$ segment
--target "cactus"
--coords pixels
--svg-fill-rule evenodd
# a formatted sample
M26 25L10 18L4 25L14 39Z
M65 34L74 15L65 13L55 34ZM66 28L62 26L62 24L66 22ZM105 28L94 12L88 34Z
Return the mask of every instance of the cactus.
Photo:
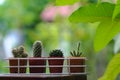
M50 52L50 57L63 57L63 52L61 50L57 49L54 50Z
M12 53L15 58L24 58L28 57L28 55L25 51L24 46L20 46L17 48L12 49Z
M74 51L70 51L71 56L76 57L80 57L82 54L82 52L79 52L80 46L80 41L78 44L77 51L73 50Z
M18 49L18 53L20 54L24 53L24 49L25 51L24 46L19 46Z
M28 56L27 53L23 53L21 57L24 58L26 58Z
M41 57L42 51L42 42L40 41L35 41L33 45L33 56L36 57Z
M19 55L18 56L18 52L17 48L13 48L15 49L12 49L12 53L14 57L18 57Z

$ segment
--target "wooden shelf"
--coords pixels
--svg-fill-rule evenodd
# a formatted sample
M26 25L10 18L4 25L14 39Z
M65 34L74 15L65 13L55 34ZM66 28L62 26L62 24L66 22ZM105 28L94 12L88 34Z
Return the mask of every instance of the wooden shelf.
M5 59L8 60L15 60L19 61L17 63L17 65L7 66L5 67L11 69L11 68L15 68L15 70L17 72L10 72L5 74L4 72L4 74L0 74L0 80L87 80L87 74L86 69L87 65L86 67L85 62L86 58L74 58L77 60L79 59L82 60L84 59L84 63L78 62L76 63L82 63L80 64L70 64L70 58L11 58L9 59ZM42 73L38 72L40 73L34 72L35 73L30 72L26 73L27 72L22 73L20 72L20 68L23 68L21 67L25 67L29 68L30 71L30 67L36 67L34 68L41 67L45 67L45 69L49 69L49 71L51 67L59 69L57 68L62 67L63 69L61 70L66 69L66 72L62 73L60 72L56 73L55 71L55 73L49 72L51 73L47 72L49 73L43 72L44 73L40 72ZM38 60L45 59L47 63L49 60L56 59L65 59L63 60L67 62L67 63L63 65L45 65L47 64L43 65L30 65L29 63L30 59L33 59ZM22 59L26 60L29 65L20 65L20 62L23 62L20 60L24 60ZM73 71L70 69L75 68L75 70ZM38 69L41 70L41 69L42 68ZM74 59L73 57L72 59ZM39 62L41 62L40 60Z
M33 74L0 74L0 80L87 80L87 75L61 75L63 74L57 75L59 74L55 75L47 75Z

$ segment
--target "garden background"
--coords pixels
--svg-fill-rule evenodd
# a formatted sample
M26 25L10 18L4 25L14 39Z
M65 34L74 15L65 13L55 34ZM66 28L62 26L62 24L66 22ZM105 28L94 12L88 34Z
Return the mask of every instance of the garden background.
M44 55L42 56L49 56L49 52L54 49L58 48L62 50L64 53L65 57L69 56L70 50L76 49L77 42L81 42L81 50L84 54L81 56L86 56L88 59L87 63L88 67L87 69L88 75L88 80L119 80L120 66L120 53L119 55L120 47L120 33L119 35L120 27L119 29L120 23L120 14L120 9L119 3L120 5L120 0L0 0L0 73L8 73L8 69L7 69L3 67L7 65L7 62L3 59L7 58L12 57L12 53L11 52L12 48L13 48L20 45L24 45L29 54L29 56L32 56L32 50L31 52L33 42L37 40L41 40L43 42L44 48Z

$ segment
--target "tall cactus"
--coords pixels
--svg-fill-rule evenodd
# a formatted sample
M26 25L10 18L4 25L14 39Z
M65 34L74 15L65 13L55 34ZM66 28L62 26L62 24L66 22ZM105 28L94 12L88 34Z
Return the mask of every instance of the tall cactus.
M41 57L42 51L42 42L40 41L35 41L33 45L33 57Z

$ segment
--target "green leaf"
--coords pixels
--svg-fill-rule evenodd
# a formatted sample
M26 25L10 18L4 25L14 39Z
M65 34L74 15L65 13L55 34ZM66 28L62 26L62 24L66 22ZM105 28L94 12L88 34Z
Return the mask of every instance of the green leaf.
M101 0L98 0L98 4L102 3L101 2Z
M114 20L116 17L120 16L120 0L117 0L117 1L114 11L112 19Z
M104 74L99 80L116 80L116 78L120 72L120 53L119 53L117 54L116 54L110 62Z
M65 5L71 5L75 3L81 1L79 0L56 0L56 5L62 6Z
M73 13L69 18L70 21L73 22L77 23L82 22L90 22L105 21L113 19L112 18L112 16L115 5L110 3L105 2L98 5L94 4L92 4L82 7L80 7L77 11L73 12Z
M94 41L94 47L95 51L99 51L103 48L112 40L115 35L119 33L120 29L120 21L116 21L112 22L113 21L107 20L109 21L101 22L96 31L96 33Z
M99 51L105 47L112 39L120 30L120 26L119 28L120 23L119 23L120 21L113 21L112 23L112 17L115 5L110 3L105 2L98 5L94 4L92 4L88 5L80 8L72 14L69 18L70 21L73 22L79 23L80 22L101 22L96 32L95 38L94 41L94 45L95 51Z

